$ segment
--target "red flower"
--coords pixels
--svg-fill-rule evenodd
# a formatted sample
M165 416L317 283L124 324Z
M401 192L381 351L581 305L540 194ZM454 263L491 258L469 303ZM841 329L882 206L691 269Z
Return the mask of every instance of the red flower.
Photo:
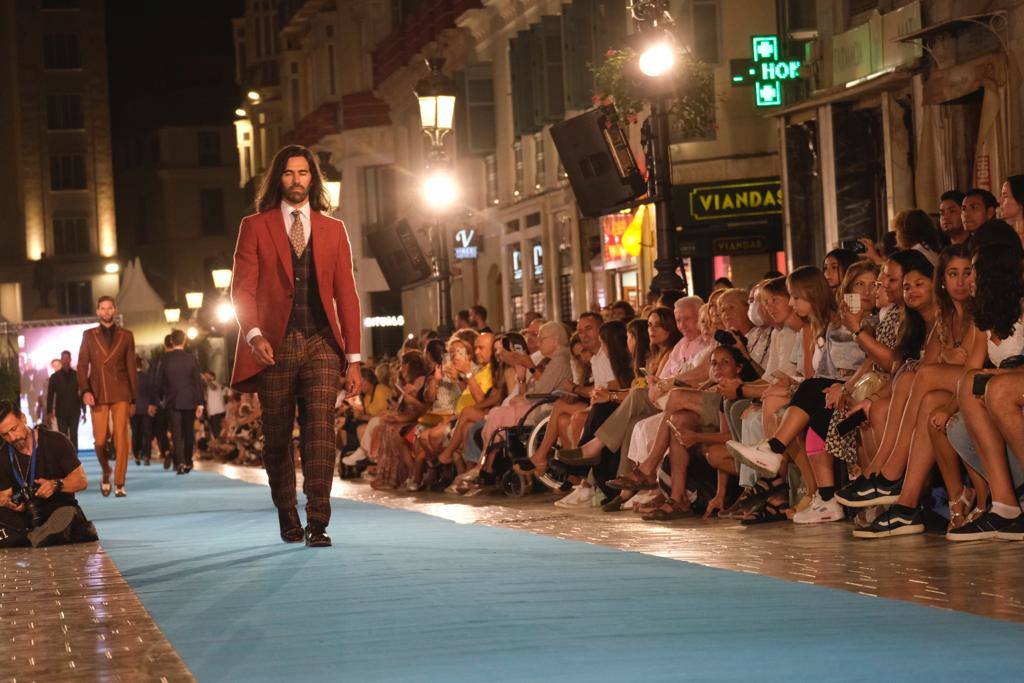
M630 123L635 123L637 122L637 118L636 114L629 114L628 113L627 118Z
M611 57L615 55L615 50L609 49L606 53L606 57Z
M600 97L595 95L596 96L592 96L592 104L597 105L601 103L601 99Z

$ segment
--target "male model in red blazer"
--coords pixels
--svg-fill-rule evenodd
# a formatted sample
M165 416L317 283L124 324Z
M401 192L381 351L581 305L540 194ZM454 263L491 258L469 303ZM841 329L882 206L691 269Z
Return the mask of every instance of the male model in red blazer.
M326 529L330 519L330 493L335 460L334 408L346 363L345 386L351 394L360 386L360 307L353 274L351 248L344 224L322 213L331 208L315 156L307 148L294 145L280 149L264 177L256 199L258 213L242 219L234 259L232 296L240 331L231 384L239 392L258 392L263 413L264 463L279 518L281 537L286 542L306 541L307 546L319 547L332 545ZM297 402L301 436L300 450L306 499L307 527L303 530L296 508L295 477L291 442Z

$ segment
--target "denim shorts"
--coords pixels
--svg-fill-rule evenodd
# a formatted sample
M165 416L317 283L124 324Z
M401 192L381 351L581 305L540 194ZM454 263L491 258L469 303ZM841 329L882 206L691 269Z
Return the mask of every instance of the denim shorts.
M961 413L956 413L947 424L946 434L951 444L965 464L979 473L982 477L987 479L982 461L975 445L971 439L964 419ZM1024 482L1024 470L1020 461L1007 446L1006 452L1009 468L1014 488L1019 489Z

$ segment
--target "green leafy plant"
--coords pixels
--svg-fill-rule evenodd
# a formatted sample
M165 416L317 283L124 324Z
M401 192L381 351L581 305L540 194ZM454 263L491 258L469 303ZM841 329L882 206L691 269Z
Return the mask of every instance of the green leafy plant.
M680 49L677 55L677 65L674 70L675 82L674 92L668 95L668 111L672 125L684 139L704 137L713 125L715 101L713 73L708 66ZM638 56L633 48L607 50L603 63L592 69L595 77L595 94L593 98L594 105L614 103L616 110L631 123L636 122L637 116L651 100L648 80L634 68Z

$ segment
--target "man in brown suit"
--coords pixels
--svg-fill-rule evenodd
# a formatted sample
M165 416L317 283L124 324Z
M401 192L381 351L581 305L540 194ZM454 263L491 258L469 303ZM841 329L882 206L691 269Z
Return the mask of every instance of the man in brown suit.
M96 453L103 470L101 493L108 497L111 491L110 470L106 448L112 419L113 425L113 438L116 454L116 468L113 476L117 497L125 497L125 481L130 449L128 426L131 405L137 393L137 371L134 338L131 332L117 325L114 321L117 312L114 300L106 295L98 300L96 312L101 324L84 332L77 367L78 383L83 401L91 410Z

